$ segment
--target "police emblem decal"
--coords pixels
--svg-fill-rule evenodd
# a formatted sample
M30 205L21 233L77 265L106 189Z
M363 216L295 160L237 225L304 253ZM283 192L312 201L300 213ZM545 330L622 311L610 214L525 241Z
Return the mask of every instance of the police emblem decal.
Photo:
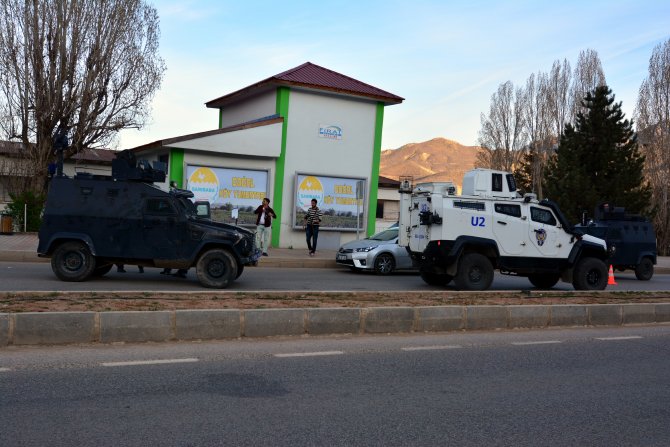
M546 231L543 229L539 229L541 230L535 230L537 243L538 243L538 246L542 246L544 243L546 239L547 235Z

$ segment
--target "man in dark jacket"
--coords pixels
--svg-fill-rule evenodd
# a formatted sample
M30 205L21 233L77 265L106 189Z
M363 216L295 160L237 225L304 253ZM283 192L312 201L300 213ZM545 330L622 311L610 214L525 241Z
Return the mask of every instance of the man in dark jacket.
M262 203L254 212L257 216L256 223L257 227L256 236L256 246L262 250L262 256L268 256L268 250L271 231L271 227L272 219L277 217L273 209L269 205L270 201L267 197L263 199Z

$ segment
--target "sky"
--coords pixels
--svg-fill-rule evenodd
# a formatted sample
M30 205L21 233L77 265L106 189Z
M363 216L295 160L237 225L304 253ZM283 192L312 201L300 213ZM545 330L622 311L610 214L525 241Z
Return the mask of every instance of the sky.
M218 111L203 104L309 61L405 98L404 103L385 107L382 149L396 149L403 145L443 137L467 145L477 145L482 113L488 114L491 96L507 80L521 88L532 73L549 72L554 61L567 59L574 70L580 51L591 49L598 53L607 81L627 118L632 118L640 85L648 75L649 60L655 47L670 39L670 0L569 0L555 1L417 0L287 1L194 0L146 0L158 10L161 31L160 54L168 66L161 86L153 100L150 120L141 130L129 129L120 133L117 149L127 149L158 140L214 129L218 127Z

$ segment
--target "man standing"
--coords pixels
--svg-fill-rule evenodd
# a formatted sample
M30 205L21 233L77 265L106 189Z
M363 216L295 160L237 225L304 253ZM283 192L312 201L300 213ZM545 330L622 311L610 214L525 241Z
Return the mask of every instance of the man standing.
M308 210L304 218L305 219L306 239L310 256L314 256L316 252L319 228L321 221L322 214L320 210L317 206L317 199L311 199L311 206Z
M257 215L256 226L257 224L256 239L256 246L262 250L262 256L268 256L268 251L272 219L277 217L273 209L269 205L270 201L267 197L263 199L262 204L253 212Z

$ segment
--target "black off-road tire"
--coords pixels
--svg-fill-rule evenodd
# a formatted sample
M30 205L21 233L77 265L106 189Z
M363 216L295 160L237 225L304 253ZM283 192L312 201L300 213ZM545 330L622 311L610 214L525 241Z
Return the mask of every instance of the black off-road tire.
M453 276L447 274L443 274L430 272L421 271L420 275L423 281L427 284L435 286L445 286L453 280Z
M654 272L654 268L653 263L651 259L646 257L641 260L640 264L637 265L635 269L635 275L638 280L647 281L651 279Z
M383 253L378 255L374 262L374 270L377 274L382 275L387 275L393 272L395 268L395 260L393 256L387 253Z
M463 255L459 261L458 267L458 271L454 279L456 288L460 290L487 290L490 286L493 280L494 274L494 269L489 259L484 255L477 253L468 253Z
M558 282L561 276L557 274L545 273L543 274L539 274L529 275L528 278L532 285L540 289L550 289L554 287Z
M237 276L238 267L235 258L227 250L221 249L212 249L203 253L198 260L196 266L196 271L199 282L202 286L210 288L226 288Z
M576 290L603 290L607 287L608 279L608 267L602 260L590 257L587 257L580 260L576 265L573 271L573 285Z
M69 241L63 243L56 248L51 257L51 266L54 273L60 280L70 282L78 282L85 281L93 274L96 264L95 260L86 244L79 241Z

